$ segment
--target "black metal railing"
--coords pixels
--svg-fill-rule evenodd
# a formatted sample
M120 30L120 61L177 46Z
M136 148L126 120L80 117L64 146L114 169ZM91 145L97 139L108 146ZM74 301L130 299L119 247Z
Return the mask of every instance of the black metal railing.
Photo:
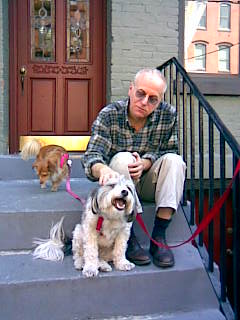
M238 143L200 91L175 57L158 67L164 74L168 84L168 89L165 95L165 100L177 107L179 118L179 141L180 151L187 166L187 174L183 202L190 205L190 213L187 218L192 228L202 220L207 211L211 209L217 197L221 196L225 190L229 181L240 158L240 147ZM215 221L211 222L207 229L200 234L196 243L220 303L220 307L226 318L235 320L240 319L240 182L239 173L234 182L228 203L228 207L224 205Z

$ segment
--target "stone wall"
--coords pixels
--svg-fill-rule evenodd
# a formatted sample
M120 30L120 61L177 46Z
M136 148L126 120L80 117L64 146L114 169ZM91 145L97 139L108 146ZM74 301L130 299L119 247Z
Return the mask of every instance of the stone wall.
M238 142L240 145L240 96L206 96L206 98L211 105L218 114L221 119L227 127Z
M168 1L168 0L113 0L110 2L109 0L108 17L110 13L111 26L108 30L108 37L111 47L111 55L108 62L110 64L108 94L108 100L115 100L126 96L130 81L132 80L136 72L140 69L148 67L155 67L161 64L170 58L174 56L178 57L179 49L178 37L179 35L178 29L179 15L179 1L175 0Z

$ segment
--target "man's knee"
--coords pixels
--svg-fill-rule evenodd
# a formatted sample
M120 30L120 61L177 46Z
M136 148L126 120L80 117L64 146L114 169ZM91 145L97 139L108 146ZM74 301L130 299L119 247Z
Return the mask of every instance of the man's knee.
M116 154L115 154L111 161L109 165L113 170L118 172L126 176L126 174L129 175L128 166L128 164L132 163L137 160L135 158L130 152L120 152Z
M177 168L175 167L182 168L184 170L186 169L186 165L181 156L173 153L169 153L162 156L162 164L167 170L169 167L170 171L172 167Z

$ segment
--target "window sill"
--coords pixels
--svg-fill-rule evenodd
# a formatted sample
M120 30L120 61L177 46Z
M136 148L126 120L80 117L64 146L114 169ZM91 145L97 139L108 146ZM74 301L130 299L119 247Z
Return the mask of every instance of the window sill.
M216 75L189 73L190 76L193 81L198 87L200 91L204 94L231 95L240 95L240 77L238 76L222 75Z
M227 28L218 28L218 31L221 32L231 32L231 29Z

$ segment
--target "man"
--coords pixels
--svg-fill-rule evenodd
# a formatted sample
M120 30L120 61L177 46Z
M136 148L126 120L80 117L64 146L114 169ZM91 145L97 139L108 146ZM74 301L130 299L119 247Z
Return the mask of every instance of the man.
M163 101L163 97L167 87L165 77L156 69L142 69L136 75L134 81L130 85L128 93L128 99L110 104L101 110L92 127L92 134L87 149L83 158L83 163L87 177L92 180L98 180L101 185L105 184L110 178L123 174L134 181L139 196L141 200L155 201L156 207L156 213L152 237L158 242L166 244L165 232L180 201L182 194L185 176L185 164L178 154L178 130L176 109ZM151 262L148 254L139 244L132 228L126 256L129 260L138 265L145 265ZM174 265L174 257L171 250L159 247L151 241L150 250L154 264L160 267L170 267ZM142 212L141 204L137 201L137 212Z

